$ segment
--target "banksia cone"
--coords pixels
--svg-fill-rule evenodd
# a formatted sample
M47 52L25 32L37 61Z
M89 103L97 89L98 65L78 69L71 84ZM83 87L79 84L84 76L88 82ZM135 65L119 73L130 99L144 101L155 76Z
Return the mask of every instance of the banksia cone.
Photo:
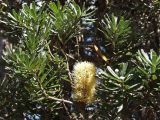
M78 102L89 103L91 103L93 101L95 92L96 82L95 76L96 72L96 69L94 64L89 62L79 62L74 65L73 74L74 81L73 84L73 99Z

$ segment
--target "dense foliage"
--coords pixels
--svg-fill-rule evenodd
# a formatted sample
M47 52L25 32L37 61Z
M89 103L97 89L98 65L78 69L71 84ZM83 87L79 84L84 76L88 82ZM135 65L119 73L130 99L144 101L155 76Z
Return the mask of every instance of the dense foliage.
M156 120L160 119L160 28L160 2L157 0L148 1L138 0L134 1L128 0L90 0L85 0L33 1L13 1L3 0L0 6L0 26L1 24L0 48L0 119L5 120L17 120L26 118L32 120L49 120L53 119L72 120L82 119L99 120L125 120L129 119ZM81 61L90 61L84 62L84 66L81 66ZM86 97L91 100L87 103ZM87 89L82 85L86 83ZM77 63L78 67L73 66ZM83 91L82 95L80 91Z

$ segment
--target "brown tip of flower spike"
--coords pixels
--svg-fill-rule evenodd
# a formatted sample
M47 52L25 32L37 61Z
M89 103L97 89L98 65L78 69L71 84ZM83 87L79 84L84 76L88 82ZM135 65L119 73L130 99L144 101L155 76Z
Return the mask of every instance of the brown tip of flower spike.
M93 101L95 92L96 82L95 76L96 72L96 68L94 64L90 62L86 62L86 61L84 62L78 62L74 65L73 74L74 81L73 84L73 99L78 102L89 103L91 103Z

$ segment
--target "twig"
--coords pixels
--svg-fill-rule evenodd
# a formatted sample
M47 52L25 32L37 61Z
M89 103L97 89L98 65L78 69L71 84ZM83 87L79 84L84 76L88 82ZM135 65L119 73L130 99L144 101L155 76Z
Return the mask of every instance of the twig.
M55 100L61 102L68 103L69 104L73 104L73 102L67 100L56 98L51 96L47 96L47 99Z
M69 65L68 58L66 54L62 48L61 50L64 55L66 59L67 68L68 74L70 80L73 81L70 70L69 69Z
M38 77L37 78L37 74L34 75L34 76L37 81L40 88L44 96L47 97L48 96L40 81Z
M72 118L72 116L71 116L67 107L63 102L63 104L64 108L70 119L71 120Z

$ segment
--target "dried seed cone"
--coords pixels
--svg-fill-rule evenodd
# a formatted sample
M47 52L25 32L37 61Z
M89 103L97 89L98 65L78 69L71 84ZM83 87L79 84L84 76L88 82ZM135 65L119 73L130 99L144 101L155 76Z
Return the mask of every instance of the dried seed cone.
M95 73L96 75L96 69L94 64L90 62L79 62L74 65L73 74L74 81L73 86L73 99L78 102L89 103L91 103L94 99L95 90L96 84Z

